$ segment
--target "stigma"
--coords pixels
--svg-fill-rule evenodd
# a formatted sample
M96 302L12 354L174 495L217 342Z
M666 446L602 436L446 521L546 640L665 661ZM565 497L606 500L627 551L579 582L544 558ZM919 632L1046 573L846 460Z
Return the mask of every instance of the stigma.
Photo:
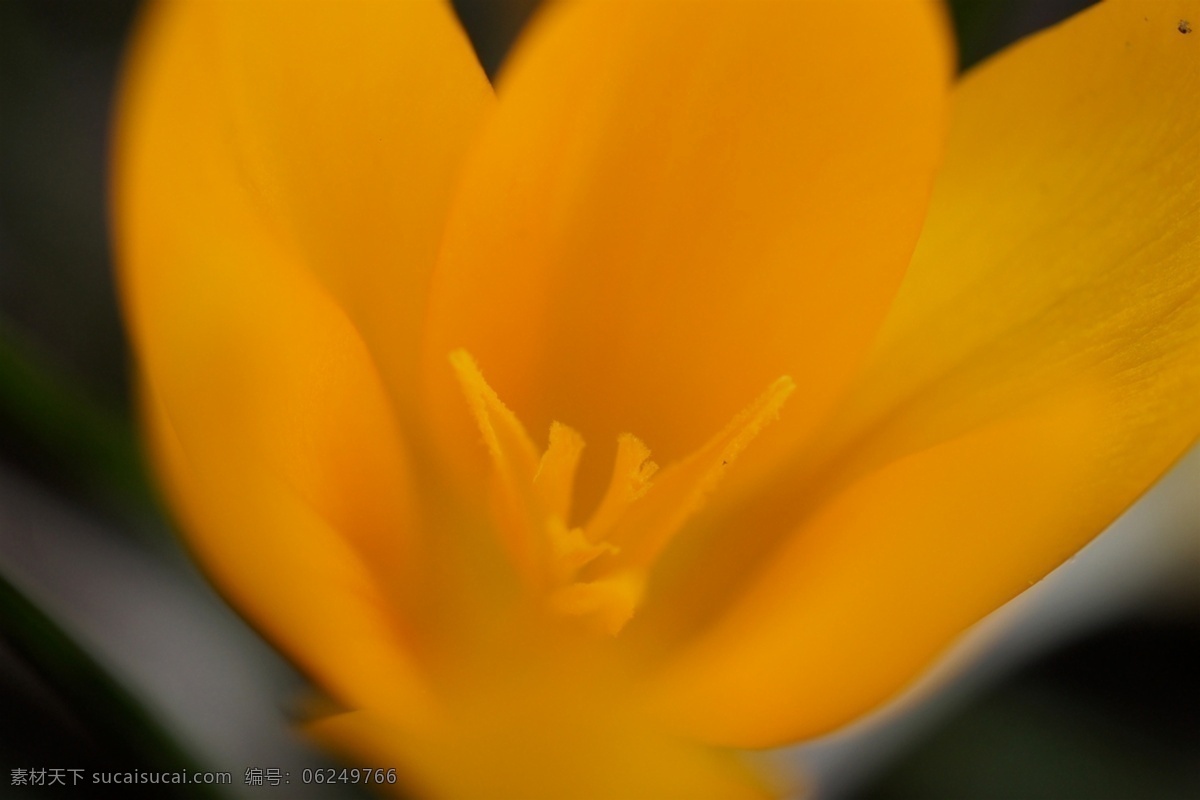
M780 377L715 436L685 458L661 470L650 458L650 449L632 434L620 434L610 482L598 505L583 525L569 525L576 470L585 445L581 434L559 422L552 423L545 449L538 448L514 413L505 406L466 350L455 350L449 357L491 459L493 484L492 511L497 536L524 585L547 613L576 619L593 629L615 637L633 616L641 602L649 574L660 554L717 488L725 472L745 448L777 415L795 386L790 377Z

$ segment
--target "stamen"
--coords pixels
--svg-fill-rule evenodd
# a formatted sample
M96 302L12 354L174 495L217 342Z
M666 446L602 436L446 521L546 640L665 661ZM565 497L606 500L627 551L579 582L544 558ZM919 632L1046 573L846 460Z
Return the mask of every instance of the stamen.
M548 446L540 461L534 480L534 484L547 512L565 521L569 518L576 469L584 446L584 441L581 435L569 427L558 422L553 422L550 429Z
M725 469L778 413L795 386L788 376L777 380L722 431L692 455L659 473L646 445L630 434L619 435L611 483L585 527L568 526L574 479L585 442L577 432L555 421L551 426L547 448L541 455L521 424L488 385L472 358L460 349L449 356L493 461L496 493L496 523L506 550L531 591L545 598L545 607L557 614L581 618L613 636L629 621L641 600L647 576L655 560L688 519L699 510L723 477Z
M471 356L464 349L451 352L450 359L495 467L497 513L503 543L520 572L529 580L536 580L539 567L541 543L537 537L542 515L533 491L534 480L538 470L537 449L516 416L506 407L486 381Z
M548 521L547 530L554 559L555 576L561 583L571 580L580 569L603 554L616 555L620 550L609 542L590 543L580 528L568 528L561 518L553 517Z
M631 434L620 434L618 438L617 451L614 462L614 467L609 487L585 528L585 533L589 541L598 541L605 538L633 503L644 495L649 488L651 479L658 469L657 464L649 460L650 451L641 441Z
M644 593L644 577L633 572L623 572L597 581L573 583L560 589L550 597L550 609L562 615L590 618L605 633L614 637L632 617Z
M661 472L644 499L630 509L608 539L622 548L622 562L625 567L648 568L687 519L700 509L722 479L726 470L765 426L776 419L782 406L795 387L790 377L785 376L778 379L722 431L692 455Z

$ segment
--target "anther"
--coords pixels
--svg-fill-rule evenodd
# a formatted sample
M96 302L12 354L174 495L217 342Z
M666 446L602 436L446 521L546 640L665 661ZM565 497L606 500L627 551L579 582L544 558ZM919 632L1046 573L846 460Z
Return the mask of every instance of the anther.
M630 434L619 435L610 485L587 523L581 527L568 526L574 479L585 441L578 433L557 421L551 426L547 448L540 454L516 416L503 405L467 352L458 350L450 358L492 459L499 500L495 510L496 526L515 566L533 591L544 594L546 609L555 614L576 617L611 635L617 634L633 615L642 598L647 577L659 554L717 487L725 471L765 426L775 419L794 386L790 378L781 377L740 414L727 427L690 456L659 472L645 444Z

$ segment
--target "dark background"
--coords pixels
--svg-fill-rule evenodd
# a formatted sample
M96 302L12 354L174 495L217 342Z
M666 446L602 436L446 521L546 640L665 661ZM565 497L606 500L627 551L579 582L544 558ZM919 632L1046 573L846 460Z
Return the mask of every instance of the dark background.
M127 357L111 278L105 215L105 171L109 112L121 50L137 8L125 0L0 0L0 464L100 524L109 536L130 538L152 551L164 548L160 511L141 464L130 413ZM1186 595L1138 609L1010 674L901 749L900 757L855 792L862 798L1200 798L1200 614L1195 593ZM64 761L121 762L131 756L170 760L176 756L141 747L111 725L123 716L94 698L100 690L25 640L13 619L29 612L19 594L0 597L0 764L50 764ZM1010 42L1089 5L1081 0L961 0L951 3L964 70ZM495 70L535 1L461 0L455 4L489 73Z

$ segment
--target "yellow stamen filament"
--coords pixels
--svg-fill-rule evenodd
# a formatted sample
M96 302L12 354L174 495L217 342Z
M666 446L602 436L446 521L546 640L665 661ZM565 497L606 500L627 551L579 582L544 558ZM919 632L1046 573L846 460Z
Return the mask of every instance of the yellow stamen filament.
M542 500L547 511L565 522L569 517L575 473L584 445L583 437L572 429L558 422L551 424L548 446L540 461L534 480L534 486Z
M602 555L616 555L620 550L609 542L591 543L580 528L568 528L560 518L552 517L548 520L547 531L552 553L554 557L555 577L562 581L570 580L580 569Z
M537 449L516 416L506 407L485 380L474 361L466 351L458 350L451 354L450 359L494 465L494 509L503 543L519 572L529 581L538 582L541 543L538 539L537 524L541 515L533 487L539 463Z
M630 433L619 436L611 483L588 522L582 527L568 526L574 478L585 442L576 431L556 421L551 427L547 449L540 454L516 416L503 405L467 352L458 350L450 358L493 462L496 497L495 512L498 533L518 572L552 613L578 618L611 635L616 635L632 616L642 598L646 577L660 553L715 489L727 467L778 413L795 386L789 377L781 377L717 435L696 452L659 473L647 447Z
M630 434L622 434L618 436L617 452L614 461L614 468L609 487L585 528L587 538L592 542L604 540L633 503L644 495L649 488L651 479L658 469L656 464L649 460L650 450L638 439Z
M778 379L719 433L696 452L659 473L643 500L633 505L608 538L622 550L623 563L636 568L648 568L687 519L699 510L718 485L726 470L765 426L776 419L783 404L795 388L792 379L785 376Z
M549 606L552 611L563 615L587 618L603 632L615 636L632 617L642 597L644 586L644 576L627 570L601 580L568 584L552 594L549 599Z

